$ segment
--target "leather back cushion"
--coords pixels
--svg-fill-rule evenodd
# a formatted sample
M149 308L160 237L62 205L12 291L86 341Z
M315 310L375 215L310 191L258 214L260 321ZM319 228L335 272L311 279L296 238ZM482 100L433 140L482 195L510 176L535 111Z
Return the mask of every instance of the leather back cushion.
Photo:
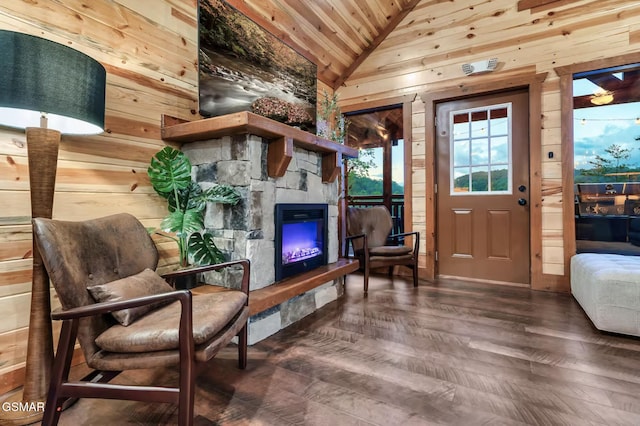
M376 206L368 208L359 208L349 207L347 211L347 234L350 236L361 234L366 234L368 238L368 247L376 247L383 246L392 228L393 224L390 213L385 206ZM355 239L354 244L355 251L362 249L362 240Z
M79 222L72 222L38 218L33 220L34 235L44 263L64 309L87 305L95 303L87 290L87 286L100 285L139 273L146 268L156 270L158 260L158 252L145 227L133 215L122 213L101 218ZM94 344L95 337L115 323L109 314L101 317L92 317L81 320L78 338L87 357L99 349Z

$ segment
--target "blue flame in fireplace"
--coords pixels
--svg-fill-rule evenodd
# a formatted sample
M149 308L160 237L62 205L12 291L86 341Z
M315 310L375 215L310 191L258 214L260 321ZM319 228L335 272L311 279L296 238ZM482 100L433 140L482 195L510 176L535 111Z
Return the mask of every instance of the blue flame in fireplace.
M282 264L284 265L312 258L322 254L322 243L321 234L318 228L318 222L314 221L307 222L287 223L283 224L282 235Z

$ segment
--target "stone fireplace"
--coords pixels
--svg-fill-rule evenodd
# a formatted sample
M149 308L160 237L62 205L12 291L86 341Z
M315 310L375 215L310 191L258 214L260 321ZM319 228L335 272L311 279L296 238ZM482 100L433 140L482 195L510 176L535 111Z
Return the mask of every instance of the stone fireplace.
M242 201L235 206L207 205L205 227L215 235L215 244L228 256L229 260L247 258L251 260L250 290L257 290L276 283L275 269L276 247L275 216L275 204L327 204L326 230L326 261L330 263L338 261L338 180L331 183L322 183L322 154L297 147L293 147L293 156L283 176L274 178L268 176L267 165L268 143L258 136L245 134L187 143L182 146L182 150L192 162L194 178L203 188L217 183L231 185L241 193ZM255 343L308 315L325 304L335 300L342 292L343 279L338 278L251 317L249 324L249 344ZM205 278L205 282L214 282L224 285L234 285L233 272L222 275L213 272Z

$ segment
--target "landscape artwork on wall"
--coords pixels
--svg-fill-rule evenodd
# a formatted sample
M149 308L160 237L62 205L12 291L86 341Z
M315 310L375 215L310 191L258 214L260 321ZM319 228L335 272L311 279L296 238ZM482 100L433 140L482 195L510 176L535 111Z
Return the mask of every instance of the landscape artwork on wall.
M312 132L316 114L317 82L317 66L222 0L199 0L199 102L200 114L206 117L217 116L243 111L250 111Z

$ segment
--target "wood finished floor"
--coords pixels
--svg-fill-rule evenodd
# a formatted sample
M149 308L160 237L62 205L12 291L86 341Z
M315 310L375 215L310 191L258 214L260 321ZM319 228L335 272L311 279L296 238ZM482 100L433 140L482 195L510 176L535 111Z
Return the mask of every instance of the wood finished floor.
M434 283L423 281L416 290L402 278L373 277L368 298L362 296L362 276L350 275L345 297L249 349L249 364L246 371L236 369L236 347L229 347L202 369L197 384L195 425L525 425L640 425L640 339L603 333L595 330L572 296L529 291L524 289L447 280ZM62 414L60 425L175 425L176 407L172 405L100 400L82 400ZM171 383L178 377L172 369L123 373L116 382Z

